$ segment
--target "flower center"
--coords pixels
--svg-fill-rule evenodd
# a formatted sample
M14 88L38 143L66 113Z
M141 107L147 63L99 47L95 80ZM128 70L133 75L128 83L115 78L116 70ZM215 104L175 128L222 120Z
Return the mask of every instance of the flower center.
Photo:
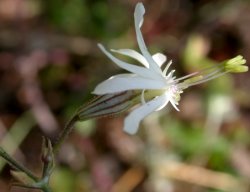
M182 89L180 88L176 85L171 85L167 91L168 92L170 92L171 96L174 100L175 102L179 102L180 100L180 94L183 93Z

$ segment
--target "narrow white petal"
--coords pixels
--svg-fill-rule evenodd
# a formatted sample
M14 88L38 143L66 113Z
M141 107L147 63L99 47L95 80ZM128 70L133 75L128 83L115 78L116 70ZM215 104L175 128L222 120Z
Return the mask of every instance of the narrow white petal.
M143 64L145 67L149 68L149 65L146 59L138 52L134 50L130 49L121 49L117 50L111 49L111 51L119 53L123 55L125 55L131 57L136 60Z
M146 68L138 66L124 62L120 60L115 57L104 48L103 45L99 44L98 45L98 46L104 53L107 56L115 63L120 67L126 70L139 75L143 77L149 78L152 79L160 79L160 76L155 73L152 71Z
M165 97L166 101L163 105L159 106L155 111L160 111L161 110L167 105L170 100L169 98L169 94L167 93L165 93Z
M165 76L169 79L175 80L174 79L176 78L174 77L173 76L173 75L175 71L176 70L171 70L167 76Z
M158 65L160 68L164 62L165 62L167 58L164 54L160 53L157 53L152 56L154 60Z
M167 65L163 71L163 73L165 76L167 72L172 63L172 60L170 60Z
M104 81L97 85L93 92L93 94L102 95L104 94L115 93L130 90L135 90L154 89L161 89L165 87L166 85L164 81L159 81L141 77L137 75L133 74L121 74L112 77Z
M155 111L157 109L162 106L165 106L168 101L168 97L165 96L167 95L162 95L158 97L137 108L133 111L125 118L124 125L124 131L130 134L135 134L137 131L139 127L140 121L151 113Z
M143 55L142 55L138 52L134 50L130 49L119 49L117 50L111 49L111 51L124 55L128 56L138 61L144 65L145 67L149 68L149 65L147 61L144 57ZM165 62L167 58L164 54L160 53L157 53L152 56L154 60L158 65L160 68L164 62Z
M149 68L153 70L159 74L162 74L162 72L161 70L148 51L146 46L140 29L143 23L143 16L145 12L145 11L144 7L142 3L138 3L136 6L134 15L135 23L135 28L137 40L139 47L143 55L149 64Z
M145 9L142 3L140 2L141 3L137 3L134 14L135 22L138 27L141 28L141 27L143 23L143 16L145 13Z
M177 105L174 100L175 99L171 99L169 100L173 107L178 111L180 111L177 106L178 102Z

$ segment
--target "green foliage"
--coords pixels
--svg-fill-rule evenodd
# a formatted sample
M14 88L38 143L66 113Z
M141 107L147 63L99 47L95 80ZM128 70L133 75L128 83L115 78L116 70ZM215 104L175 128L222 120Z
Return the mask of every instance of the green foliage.
M128 22L126 17L122 6L117 5L115 9L111 8L115 6L107 3L106 1L102 0L95 1L79 0L64 1L57 0L45 2L45 6L48 12L47 16L50 21L58 30L63 31L71 35L85 35L89 37L99 37L104 38L106 37L113 38L117 35L123 32L126 27L124 24Z
M51 181L51 184L53 191L58 192L64 192L75 191L74 189L76 182L76 176L73 172L66 168L62 168L62 166L60 169L56 169L53 173Z
M88 10L86 6L86 2L83 0L74 0L70 1L52 0L54 1L49 1L45 3L48 12L47 14L50 20L54 25L60 29L64 30L66 33L73 34L77 34L86 27L87 27L87 21L91 18L88 18L89 16Z
M223 170L228 169L223 165L226 165L227 160L229 156L230 148L231 146L229 141L223 136L217 135L211 138L203 128L199 126L185 122L178 121L171 118L172 119L167 118L168 120L163 122L163 126L167 128L165 130L168 138L174 150L178 151L181 155L186 160L201 156L206 156L209 160L209 166L210 166L217 170Z

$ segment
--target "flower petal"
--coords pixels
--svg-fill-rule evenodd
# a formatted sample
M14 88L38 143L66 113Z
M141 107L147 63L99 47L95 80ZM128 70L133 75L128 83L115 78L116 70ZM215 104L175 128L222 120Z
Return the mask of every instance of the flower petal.
M131 134L135 134L137 131L139 127L140 121L154 111L162 106L164 106L169 102L168 98L165 94L156 98L137 108L128 115L125 119L124 125L124 129L123 130L127 133Z
M157 53L152 56L154 60L158 65L160 67L161 67L163 63L167 60L167 58L164 54L160 53Z
M143 55L149 64L149 68L156 72L156 73L161 74L163 73L148 51L146 46L141 32L140 29L143 23L143 16L145 12L145 11L144 7L142 3L138 3L136 6L134 15L135 23L135 27L136 35L139 47Z
M164 93L166 98L166 101L168 101L164 104L158 107L155 111L159 111L163 109L168 103L170 101L169 94L168 93Z
M125 55L131 57L136 60L143 64L145 67L149 68L149 65L146 59L138 52L134 50L130 49L121 49L117 50L111 49L111 51L119 53L123 55Z
M101 95L106 94L115 93L130 90L135 90L154 89L161 89L165 87L166 85L164 81L159 81L146 78L133 74L121 74L112 77L98 84L93 92L93 94Z
M117 50L111 49L111 51L124 55L128 56L138 61L144 65L145 67L149 68L149 65L147 61L144 56L140 54L140 53L134 50L130 49L119 49ZM164 54L160 53L157 53L152 56L152 57L156 63L157 63L160 68L164 62L165 62L167 58Z
M168 70L172 63L172 60L170 60L167 65L163 71L163 75L164 73L165 77Z
M176 103L172 97L170 100L169 100L173 107L178 111L180 111L177 106L178 105L177 101Z
M105 54L115 63L120 67L135 74L137 74L143 77L149 78L152 79L161 79L161 77L157 74L150 70L146 68L138 66L124 62L120 60L115 57L104 48L103 45L99 44L98 45L98 46L104 53Z

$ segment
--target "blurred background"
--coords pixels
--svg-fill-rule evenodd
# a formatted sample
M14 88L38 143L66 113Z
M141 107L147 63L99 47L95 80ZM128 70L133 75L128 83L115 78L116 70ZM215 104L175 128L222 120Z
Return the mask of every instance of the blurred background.
M54 192L225 192L249 192L250 168L250 81L249 72L244 74L228 75L204 84L190 88L181 95L180 112L175 111L171 106L157 113L150 115L143 123L138 134L132 137L122 132L123 120L126 114L120 116L91 120L79 123L66 141L57 157L57 166L51 179L51 185ZM131 48L138 49L135 38L133 14L137 0L0 0L0 145L15 158L37 174L41 174L41 164L40 157L42 136L50 137L53 142L78 107L93 97L91 92L98 83L111 76L123 72L98 49L96 44L100 42L111 49ZM162 52L172 61L178 77L241 54L250 62L250 0L162 0L152 1L143 1L146 11L142 32L151 53ZM14 181L10 174L11 167L0 159L0 192L23 192L28 190L10 186Z

